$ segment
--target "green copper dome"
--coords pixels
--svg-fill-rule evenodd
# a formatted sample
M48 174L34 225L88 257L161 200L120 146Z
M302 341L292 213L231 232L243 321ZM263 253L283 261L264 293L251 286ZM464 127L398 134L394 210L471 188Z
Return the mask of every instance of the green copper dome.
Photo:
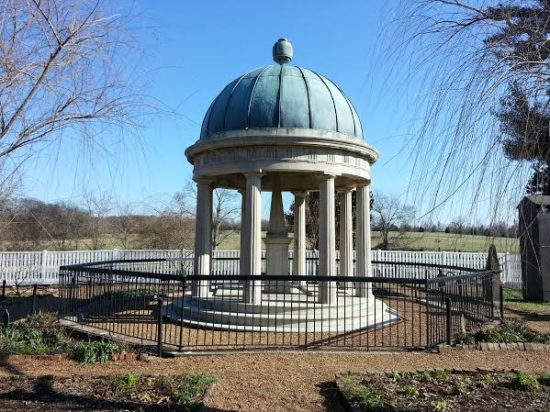
M362 127L358 116L351 102L335 84L323 76L313 71L285 64L278 64L250 71L228 84L210 105L203 122L200 140L215 139L225 132L240 130L275 128L298 128L337 132L355 140L363 140ZM286 63L292 58L292 46L284 39L280 39L275 45L273 51L275 61Z

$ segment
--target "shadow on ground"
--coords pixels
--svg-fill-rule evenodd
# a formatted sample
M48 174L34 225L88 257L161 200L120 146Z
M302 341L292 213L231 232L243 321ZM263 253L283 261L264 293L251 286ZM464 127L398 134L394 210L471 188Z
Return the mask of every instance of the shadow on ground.
M345 412L346 410L343 406L340 393L339 392L335 382L323 382L315 386L319 389L319 393L323 396L323 405L326 411L337 412Z

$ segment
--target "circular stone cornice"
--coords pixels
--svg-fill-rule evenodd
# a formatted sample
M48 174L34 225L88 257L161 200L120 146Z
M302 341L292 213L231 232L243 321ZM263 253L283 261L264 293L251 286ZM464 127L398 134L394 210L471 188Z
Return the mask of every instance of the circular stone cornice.
M313 149L326 148L351 152L367 159L368 163L372 165L377 159L379 154L377 150L369 146L362 141L352 140L346 135L336 132L297 128L263 128L246 130L228 131L217 135L215 139L197 141L195 144L186 149L185 154L188 160L193 164L196 156L204 152L209 152L231 148L237 148L255 146L290 146L309 147Z

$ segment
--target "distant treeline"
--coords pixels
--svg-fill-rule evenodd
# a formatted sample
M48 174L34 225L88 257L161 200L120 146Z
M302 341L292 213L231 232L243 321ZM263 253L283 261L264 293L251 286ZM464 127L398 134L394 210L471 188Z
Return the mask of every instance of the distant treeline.
M147 215L127 213L114 216L108 214L112 207L104 201L89 202L86 208L62 202L48 203L33 199L24 198L2 202L0 206L0 250L41 250L98 249L111 248L138 249L145 248L168 249L192 249L194 242L194 217L182 208L173 208ZM442 224L413 225L405 221L387 226L390 232L435 232L465 235L478 235L494 237L516 237L517 227L499 223L487 226L466 224L461 219L446 225ZM218 210L214 216L213 244L220 245L227 236L238 231L239 223L234 216L227 218ZM372 230L381 231L379 219L372 219ZM315 219L309 219L308 223L315 235ZM268 221L262 221L262 229L267 231ZM289 220L289 230L292 231L292 222Z
M116 216L106 216L104 205L96 205L88 210L66 203L47 203L32 199L19 199L4 202L0 208L0 249L5 250L35 250L48 249L53 250L76 249L127 248L158 248L165 249L188 248L192 246L194 237L194 220L173 211L165 211L152 215L139 215L131 214Z
M406 223L391 228L392 231L408 232L435 232L465 235L475 235L491 237L499 237L516 238L518 229L517 225L508 225L503 222L498 222L487 226L480 224L474 225L462 223L457 221L450 224L446 225L440 223L436 224L422 225L411 225ZM373 224L373 230L379 230L378 224Z

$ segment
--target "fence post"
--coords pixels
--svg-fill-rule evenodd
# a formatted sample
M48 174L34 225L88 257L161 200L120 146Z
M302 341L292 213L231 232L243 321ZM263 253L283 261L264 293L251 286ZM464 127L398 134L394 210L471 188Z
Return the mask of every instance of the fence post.
M451 312L451 300L450 298L446 298L445 303L446 301L446 331L447 345L451 345L452 339L451 332L452 334L451 321L452 323Z
M426 319L426 349L429 349L431 346L431 334L430 323L431 322L430 315L430 303L431 298L430 294L429 285L427 279L427 270L426 273L426 278L424 281L425 293L425 297Z
M32 298L31 315L34 315L36 311L36 302L37 288L37 284L34 284L33 287Z
M6 283L7 283L5 279L2 282L2 301L6 300L5 299L6 291Z
M178 350L182 352L183 344L183 337L184 321L184 317L183 314L180 318L180 323L179 328L180 326L179 335L179 345ZM182 300L185 295L185 288L186 290L185 280L183 280L180 285L181 289L181 296Z
M71 283L69 291L69 312L73 310L71 309L75 306L76 294L76 280L75 276L71 276Z
M42 253L42 266L42 280L44 280L48 277L46 275L47 269L47 264L48 252L47 250L43 250Z
M10 314L8 309L7 308L3 308L1 311L1 315L3 327L7 327L9 325L10 321Z
M501 320L504 320L504 301L503 288L502 283L499 287L500 291L499 295L500 301L500 316Z
M163 302L163 298L158 296L157 301L157 353L158 357L162 357L163 351L163 319L162 312Z

